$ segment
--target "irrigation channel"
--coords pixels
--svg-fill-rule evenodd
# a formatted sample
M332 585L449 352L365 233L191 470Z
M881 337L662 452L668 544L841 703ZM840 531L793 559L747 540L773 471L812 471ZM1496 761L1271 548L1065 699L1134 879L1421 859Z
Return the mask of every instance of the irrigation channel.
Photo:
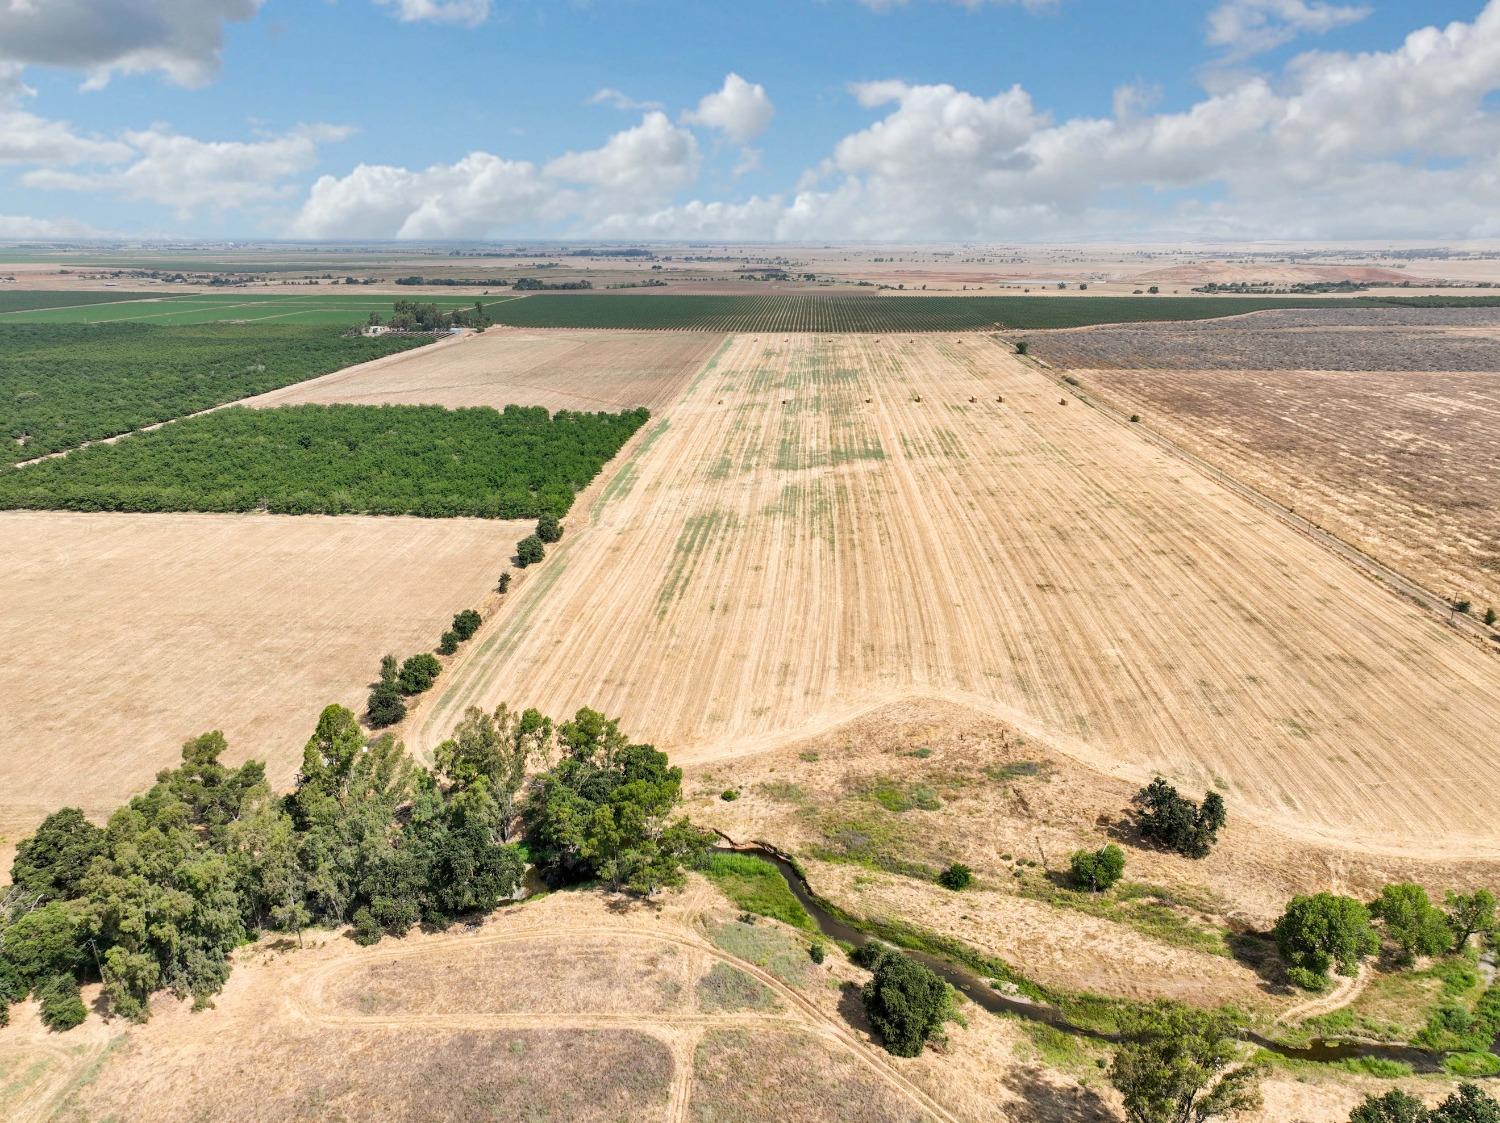
M1120 1042L1120 1035L1071 1023L1061 1009L997 990L990 981L949 959L918 949L902 948L903 953L928 967L971 1001L992 1013L1042 1023L1065 1034L1107 1043ZM1378 1059L1407 1064L1417 1073L1430 1074L1443 1073L1442 1056L1413 1046L1317 1038L1302 1047L1289 1045L1243 1029L1241 1038L1276 1055L1295 1060L1326 1063L1355 1059ZM724 835L730 844L716 848L719 852L752 855L774 865L823 935L836 942L857 946L880 940L820 900L791 859L764 843L735 844ZM1500 1038L1491 1049L1500 1054Z

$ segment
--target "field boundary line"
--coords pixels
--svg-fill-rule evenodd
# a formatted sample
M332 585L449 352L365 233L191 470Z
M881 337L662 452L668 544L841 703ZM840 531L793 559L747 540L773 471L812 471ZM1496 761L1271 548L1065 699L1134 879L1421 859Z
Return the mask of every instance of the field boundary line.
M624 937L679 945L732 965L759 981L788 1004L788 1013L802 1017L769 1018L755 1015L766 1022L815 1033L843 1049L930 1116L948 1123L959 1123L958 1118L885 1058L883 1050L860 1039L857 1033L769 971L720 948L702 938L634 927L616 927L594 924L550 924L541 921L515 931L446 937L416 946L380 952L378 945L367 953L314 968L311 984L291 998L303 1019L325 1025L390 1025L398 1019L375 1015L341 1014L326 1010L323 987L335 975L368 962L419 957L432 951L457 946L481 946L533 940L585 936ZM550 1025L567 1018L596 1019L602 1024L648 1024L658 1017L652 1014L562 1015L545 1012L479 1015L478 1018L526 1018ZM689 1024L735 1024L745 1020L726 1015L679 1016ZM427 1018L436 1017L442 1025L472 1024L475 1018L413 1015L399 1021L433 1025ZM661 1024L671 1024L671 1015L661 1015ZM324 1009L309 1009L308 1002L322 1004Z
M1311 540L1399 598L1410 601L1458 635L1473 641L1481 650L1497 654L1492 630L1470 615L1457 613L1450 603L1411 578L1375 558L1161 434L1141 424L1131 422L1124 411L1065 378L1055 367L1031 355L1015 356L1082 403L1129 428L1161 451L1168 453ZM997 346L1012 346L1011 341L999 336L991 336Z

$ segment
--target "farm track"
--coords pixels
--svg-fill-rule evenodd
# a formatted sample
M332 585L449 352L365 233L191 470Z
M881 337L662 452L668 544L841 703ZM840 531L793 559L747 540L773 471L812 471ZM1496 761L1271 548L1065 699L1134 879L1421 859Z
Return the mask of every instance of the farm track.
M559 716L587 704L621 717L628 731L684 759L711 762L900 697L931 695L964 701L1006 718L1103 772L1137 781L1159 771L1191 786L1223 785L1234 807L1294 835L1416 856L1499 854L1500 771L1485 734L1500 720L1500 669L1459 636L1330 561L1326 550L1233 490L1093 409L1060 404L1056 384L979 335L927 335L884 342L875 337L738 337L596 485L588 528L576 527L486 627L407 732L412 747L429 752L470 705L532 704Z
M292 996L296 1019L336 1029L415 1027L453 1029L520 1027L583 1029L636 1029L661 1035L673 1054L674 1066L666 1118L672 1123L690 1118L693 1049L699 1032L710 1027L742 1027L764 1032L811 1032L850 1056L930 1117L950 1123L958 1118L900 1072L888 1056L769 971L726 952L701 938L667 931L645 931L606 925L541 924L492 934L464 935L427 941L420 946L390 950L376 948L363 955L326 965L305 978ZM756 979L782 1001L786 1009L780 1014L606 1013L459 1013L425 1016L356 1015L328 1011L324 990L342 974L369 964L433 954L449 947L469 949L542 940L556 944L585 937L596 937L677 946L730 965Z
M1385 586L1396 595L1421 607L1438 621L1477 643L1484 650L1495 652L1494 639L1495 631L1473 616L1454 612L1451 603L1395 569L1335 535L1163 435L1144 425L1132 425L1143 439L1169 453L1325 548L1362 574ZM1070 382L1044 362L1028 360L1043 374L1072 396L1120 424L1131 424L1126 411Z

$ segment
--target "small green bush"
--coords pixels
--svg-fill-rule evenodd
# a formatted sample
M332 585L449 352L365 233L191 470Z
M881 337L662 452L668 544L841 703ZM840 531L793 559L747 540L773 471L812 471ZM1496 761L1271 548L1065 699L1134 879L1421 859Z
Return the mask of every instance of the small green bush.
M1075 888L1096 893L1107 891L1119 881L1125 869L1125 854L1118 845L1110 844L1095 851L1079 850L1070 855L1070 879Z
M1016 343L1016 354L1023 356L1027 355L1029 352L1029 342L1024 340Z
M431 688L441 670L441 665L435 656L426 651L409 657L401 666L398 678L398 687L404 695L413 695L423 693Z
M466 609L455 616L452 623L452 630L457 636L460 641L467 641L476 633L483 621L480 615L475 609Z
M821 942L815 942L809 946L809 956L812 962L816 964L822 964L826 958L826 946Z
M729 802L736 801L740 795L739 790L732 789L726 789L722 792L720 797L722 801Z
M505 571L501 575L498 582L498 592L503 595L507 593L511 584L512 579L512 575L509 571Z
M563 528L558 519L555 515L547 514L541 516L537 521L536 535L543 543L552 544L560 540Z
M531 535L517 543L517 565L522 568L541 562L545 556L545 548L540 538L535 535Z
M939 884L948 889L955 891L960 891L970 886L973 880L973 874L971 868L961 863L953 863L941 871L938 877Z
M449 630L442 634L437 650L439 654L449 656L456 653L460 642L456 632Z
M397 723L404 719L406 710L399 688L395 683L382 682L370 693L367 709L367 714L370 725L375 728L383 728Z
M78 984L75 978L69 975L57 975L52 977L38 989L37 994L41 1006L40 1015L44 1024L55 1032L64 1032L79 1025L86 1019L87 1011L82 1001Z

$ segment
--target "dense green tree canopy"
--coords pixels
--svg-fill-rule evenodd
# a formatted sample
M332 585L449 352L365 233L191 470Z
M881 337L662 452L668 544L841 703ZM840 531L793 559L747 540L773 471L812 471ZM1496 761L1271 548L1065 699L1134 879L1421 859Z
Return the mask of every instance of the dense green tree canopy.
M1351 975L1356 971L1359 961L1379 951L1379 939L1371 924L1370 912L1362 903L1352 898L1324 892L1313 895L1294 897L1272 930L1283 960L1297 974L1292 977L1304 985L1318 985L1335 965L1342 974Z
M516 406L448 410L437 406L298 405L271 409L228 408L24 468L0 471L0 507L122 511L266 511L289 514L325 513L516 518L565 513L579 492L649 416L645 409L616 414L560 412Z
M1127 1118L1133 1123L1194 1123L1251 1109L1260 1104L1258 1084L1262 1072L1255 1066L1238 1063L1238 1046L1233 1019L1220 1012L1203 1011L1161 1002L1128 1013L1121 1023L1123 1039L1110 1071L1110 1080L1123 1097Z
M274 389L429 342L419 338L350 338L333 328L278 325L201 325L174 327L133 324L36 324L0 323L0 433L8 437L0 464L40 456Z
M910 1057L919 1055L927 1041L939 1031L951 1012L952 998L946 983L929 968L900 953L888 952L875 959L873 977L862 991L864 1007L871 1024L881 1034L883 1046L894 1055Z

